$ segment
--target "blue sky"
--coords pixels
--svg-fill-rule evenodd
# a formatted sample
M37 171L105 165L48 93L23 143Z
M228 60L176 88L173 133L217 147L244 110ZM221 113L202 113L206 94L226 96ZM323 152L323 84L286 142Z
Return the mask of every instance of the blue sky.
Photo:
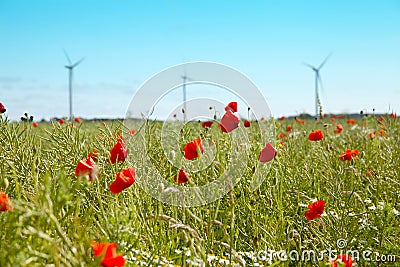
M74 70L74 114L85 118L102 117L124 117L127 108L136 90L151 76L168 67L188 61L210 61L225 64L241 71L257 84L267 100L274 116L295 115L303 112L314 113L314 73L301 62L317 65L332 51L332 56L320 72L324 86L321 99L324 111L333 113L358 112L362 109L372 112L373 107L378 112L400 112L400 1L370 1L319 1L315 0L303 1L140 1L10 0L0 0L0 101L8 108L7 113L11 119L17 119L25 112L35 115L37 119L68 115L68 89L67 70L63 67L67 63L62 49L67 50L73 62L85 57L84 61ZM188 85L188 98L196 96ZM171 109L175 108L175 103L170 102ZM224 92L217 92L222 99Z

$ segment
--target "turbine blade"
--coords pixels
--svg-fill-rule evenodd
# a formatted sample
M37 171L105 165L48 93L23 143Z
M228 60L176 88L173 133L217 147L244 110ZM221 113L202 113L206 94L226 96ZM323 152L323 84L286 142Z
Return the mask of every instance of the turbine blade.
M331 56L333 52L331 52L324 60L320 65L319 64L318 70L322 68L325 64L327 61Z
M66 57L68 62L69 62L70 65L72 65L72 62L69 57L65 49L63 49L63 51Z
M310 64L303 62L303 66L304 65L314 70L316 70L316 68Z
M73 68L80 64L84 59L85 58L81 58L81 59L72 65L72 69Z

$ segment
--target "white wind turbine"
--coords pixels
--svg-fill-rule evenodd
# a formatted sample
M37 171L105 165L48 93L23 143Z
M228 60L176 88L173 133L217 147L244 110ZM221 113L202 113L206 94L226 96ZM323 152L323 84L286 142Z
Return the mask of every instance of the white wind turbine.
M311 68L315 73L315 113L316 118L319 118L320 116L319 112L320 100L319 95L318 84L321 84L321 87L323 87L322 84L322 80L320 76L320 71L332 54L331 52L323 61L318 67L316 67L307 63L302 63L305 65Z
M66 67L68 69L69 79L69 118L71 122L72 120L72 87L73 73L73 69L81 63L84 59L85 58L82 58L78 61L73 64L68 55L66 51L64 49L64 53L68 61L68 64L70 65L65 65L65 69Z

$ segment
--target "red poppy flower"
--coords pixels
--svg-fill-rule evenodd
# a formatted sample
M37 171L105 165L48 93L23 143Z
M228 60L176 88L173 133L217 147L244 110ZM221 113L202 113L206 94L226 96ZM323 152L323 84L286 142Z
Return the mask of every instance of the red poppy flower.
M282 139L287 137L287 135L285 133L281 132L278 134L278 138Z
M237 105L237 102L230 102L225 108L226 111L231 110L229 111L236 112L238 111Z
M353 261L350 255L344 254L339 254L335 259L330 261L330 264L334 267L338 267L337 262L339 262L344 263L339 265L340 266L348 267L352 267L353 263Z
M305 124L306 122L306 121L301 119L297 117L296 116L295 121L299 124Z
M396 114L395 113L391 113L391 117L392 119L396 119Z
M36 128L38 127L38 123L34 122L33 121L32 125L35 129Z
M282 121L286 118L283 116L282 116L278 119L281 121Z
M211 126L213 123L213 121L204 121L206 122L202 122L202 128L211 128Z
M117 254L116 247L117 249L117 244L115 243L109 243L111 244L103 243L98 244L94 241L93 240L91 244L92 246L94 251L94 255L97 257L103 255L105 249L105 253L101 261L101 265L104 267L119 267L124 266L125 262L125 260L122 255L123 254Z
M184 154L184 157L189 160L193 160L197 158L198 158L199 154L204 152L204 150L201 143L201 139L200 138L196 138L195 140L188 143L184 146L183 150Z
M374 170L370 168L366 171L366 176L368 177L372 177L376 176L376 174Z
M191 177L189 173L187 173L182 167L179 172L179 173L174 176L174 181L178 183L179 184L183 184L187 182Z
M274 159L277 153L277 149L276 149L269 143L267 143L265 148L260 152L259 159L260 162L268 162Z
M343 130L343 128L341 124L338 124L336 127L336 129L334 131L335 134L340 134Z
M2 191L0 191L0 211L13 211L13 207L10 200L7 195Z
M222 131L226 133L228 133L232 131L237 128L240 122L240 120L231 110L227 110L221 120L219 125Z
M335 114L331 114L331 118L336 118L336 115Z
M65 120L64 119L60 119L58 122L61 124L64 124Z
M371 132L368 134L369 138L373 139L375 136L376 135L372 132Z
M135 130L133 129L132 128L129 132L129 133L132 137L135 133Z
M290 125L288 125L286 129L287 132L290 133L292 129L292 126Z
M348 124L353 125L357 122L353 119L348 119L346 122Z
M325 201L323 200L319 200L317 201L312 203L308 205L309 210L304 214L307 219L308 220L312 220L318 218L322 215L324 211Z
M173 118L176 118L177 116L177 114L173 114Z
M114 182L109 186L110 191L114 194L117 194L121 192L125 189L132 185L135 181L135 179L136 173L134 168L127 168L116 174L116 178Z
M344 115L337 115L338 120L339 119L343 119L344 117Z
M335 122L335 118L333 117L329 119L332 121L330 122Z
M107 246L109 244L102 242L98 243L94 241L93 242L92 240L91 245L93 249L94 256L96 256L97 257L102 255L104 251L104 250Z
M322 131L320 130L316 130L314 131L313 131L309 134L308 139L311 141L318 141L323 139L324 137L324 135Z
M74 119L75 122L80 123L83 121L81 118L77 117Z
M94 160L89 156L87 158L80 161L77 165L75 169L75 176L79 177L84 177L88 180L90 181L97 180L98 178L99 168L96 164Z
M97 150L92 151L94 152L89 152L88 155L88 157L90 157L96 162L98 160L99 152L98 154Z
M244 120L244 127L248 128L249 126L250 128L251 123L250 125L250 121L246 120Z
M379 135L383 136L387 136L386 132L382 130L380 130L376 133Z
M128 155L128 153L125 144L125 139L121 136L117 138L117 142L111 150L110 153L111 154L110 157L109 162L113 164L114 164L117 162L124 162Z
M359 151L357 150L350 150L348 149L339 156L339 159L345 161L343 160L350 161L353 159L357 159L358 157Z
M6 113L6 109L2 103L0 101L0 114L4 113L5 111Z
M286 143L285 143L281 141L280 142L281 147L282 146L286 146Z

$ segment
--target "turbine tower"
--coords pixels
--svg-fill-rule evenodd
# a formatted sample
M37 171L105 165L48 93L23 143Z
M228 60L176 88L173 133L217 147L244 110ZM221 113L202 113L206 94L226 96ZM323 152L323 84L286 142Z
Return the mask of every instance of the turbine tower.
M186 98L186 85L187 81L189 81L193 80L186 75L186 71L185 71L183 76L180 77L183 79L182 89L183 87L183 104L184 114L183 112L184 117L184 121L186 121L187 115Z
M331 52L322 62L318 67L316 67L307 63L305 63L303 64L310 68L315 72L315 115L317 119L320 117L319 110L320 104L321 106L320 102L318 86L319 82L320 83L322 88L322 80L320 76L320 71L332 54Z
M85 58L82 58L78 61L73 64L68 55L66 51L64 49L64 53L67 59L69 65L64 65L66 66L64 67L68 69L69 81L69 118L71 122L72 120L72 87L73 73L73 69L81 63L84 59Z

